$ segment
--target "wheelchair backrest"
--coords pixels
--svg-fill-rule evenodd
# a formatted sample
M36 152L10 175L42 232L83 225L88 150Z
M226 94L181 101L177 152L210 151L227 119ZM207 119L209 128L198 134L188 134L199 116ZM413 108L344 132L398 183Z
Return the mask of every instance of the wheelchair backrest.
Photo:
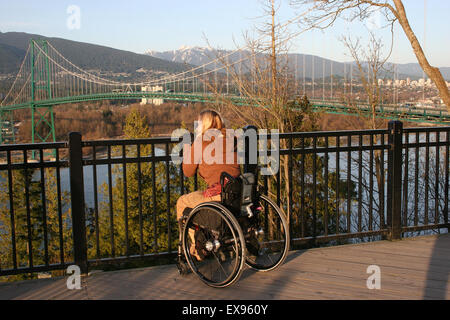
M226 173L224 171L221 176L221 183L222 187L221 198L221 202L227 207L235 214L240 213L238 214L246 215L248 211L247 207L251 205L256 203L257 199L257 185L256 176L252 173L244 173L235 179Z
M253 148L251 148L250 143L249 135L245 135L244 146L244 157L243 174L236 178L233 177L224 172L222 173L221 178L222 193L221 194L222 203L229 208L235 213L240 213L243 215L247 215L249 206L258 202L257 185L258 169L258 165L250 163L250 153ZM250 125L243 128L244 132L250 130L254 130L255 137L257 137L257 127Z

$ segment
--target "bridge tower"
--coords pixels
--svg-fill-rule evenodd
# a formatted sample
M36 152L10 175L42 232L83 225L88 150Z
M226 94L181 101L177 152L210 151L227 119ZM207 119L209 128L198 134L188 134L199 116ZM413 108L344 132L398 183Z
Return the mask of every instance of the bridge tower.
M56 141L55 132L53 105L44 103L52 99L52 89L50 65L48 54L48 44L46 40L36 40L32 39L30 43L30 51L31 79L30 83L31 87L31 99L30 103L31 117L31 133L32 143Z

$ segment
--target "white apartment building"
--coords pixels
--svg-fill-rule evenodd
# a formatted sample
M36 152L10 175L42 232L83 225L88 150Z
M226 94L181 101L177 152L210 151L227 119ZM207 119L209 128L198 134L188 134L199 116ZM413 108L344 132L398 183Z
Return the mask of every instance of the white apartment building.
M151 99L143 98L140 103L141 105L152 104L156 106L162 105L164 103L164 99ZM163 87L161 86L143 86L142 88L142 92L147 92L162 93L163 91Z

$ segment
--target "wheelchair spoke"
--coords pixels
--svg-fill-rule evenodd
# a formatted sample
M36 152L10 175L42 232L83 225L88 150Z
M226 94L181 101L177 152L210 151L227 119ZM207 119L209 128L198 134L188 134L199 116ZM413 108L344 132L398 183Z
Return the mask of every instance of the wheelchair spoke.
M289 242L289 237L287 223L283 213L272 201L265 196L261 196L260 201L260 206L261 210L258 215L258 219L251 231L247 246L251 254L246 259L247 265L259 271L267 271L272 270L280 265L284 260L287 254ZM260 232L261 227L263 231ZM255 236L255 230L257 233Z
M221 263L219 259L215 253L213 252L214 257L216 261L220 267L222 269L224 274L226 274L226 272Z
M189 246L194 241L199 258L186 249L186 254L187 260L192 271L196 274L207 284L214 287L224 287L234 282L240 276L245 259L243 258L245 245L243 241L244 237L236 220L231 214L214 208L200 208L197 210L194 208L184 230L183 241L184 245ZM192 241L192 230L189 235L189 229L195 230ZM237 237L239 231L241 236Z

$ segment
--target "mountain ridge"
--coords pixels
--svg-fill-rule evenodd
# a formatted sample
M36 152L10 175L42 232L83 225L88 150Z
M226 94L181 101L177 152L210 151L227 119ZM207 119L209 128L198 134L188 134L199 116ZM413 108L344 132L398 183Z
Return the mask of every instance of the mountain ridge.
M313 74L313 60L314 62L314 77L317 79L324 77L330 77L330 75L343 77L345 73L349 76L349 72L352 62L339 62L313 55L296 53L288 54L289 59L289 63L292 68L297 64L298 68L297 77L302 79L303 75L302 65L305 58L305 78L312 78ZM161 52L150 50L146 51L145 54L169 61L178 62L185 62L197 66L205 64L213 60L217 57L217 53L222 54L233 52L229 50L221 50L217 51L213 49L201 47L192 47L184 46L176 50L166 51ZM404 78L409 77L413 79L423 78L423 72L419 64L415 63L395 64L389 63L386 65L390 68L395 65L397 68L399 76ZM440 69L445 79L450 81L450 67L441 67ZM229 62L233 62L237 60L236 58ZM333 65L333 70L331 70L331 62ZM325 69L322 68L325 61Z
M99 45L69 40L61 38L47 37L39 35L19 32L12 32L4 33L0 32L0 73L4 74L17 72L20 65L24 57L31 39L43 39L48 41L67 59L79 67L88 70L99 70L104 72L127 73L138 77L137 70L142 69L155 72L160 72L175 73L185 71L191 67L181 63L171 62L153 57L148 55L135 53L130 51L121 50Z
M155 73L176 73L188 70L194 66L200 66L215 59L217 56L232 52L228 50L216 50L208 48L195 46L184 46L175 50L159 52L150 50L143 54L136 53L129 51L116 49L100 45L58 38L20 32L10 32L4 33L0 32L0 74L16 74L22 62L31 39L44 39L48 41L65 57L80 68L87 70L94 70L107 73L128 74L129 78L142 80L151 73L154 78ZM314 77L318 79L323 77L338 76L343 77L345 68L348 78L351 62L339 62L311 55L295 53L289 55L290 67L298 66L297 79ZM414 63L397 64L400 78L410 77L414 79L422 78L423 72L419 65ZM450 67L439 68L445 79L450 80ZM305 75L302 69L305 60ZM236 57L229 61L234 62Z

